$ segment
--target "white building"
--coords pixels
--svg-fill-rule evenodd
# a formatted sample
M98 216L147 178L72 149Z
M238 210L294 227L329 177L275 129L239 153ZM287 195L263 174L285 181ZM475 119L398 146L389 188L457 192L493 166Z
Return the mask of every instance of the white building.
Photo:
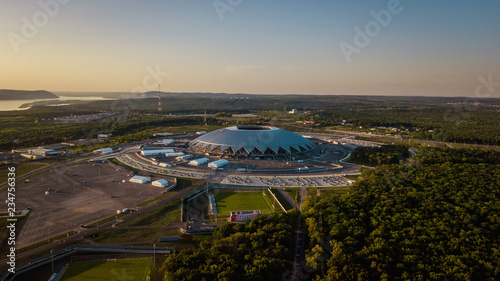
M205 157L203 158L195 159L190 161L189 164L189 165L196 166L202 165L207 163L211 160L210 159Z
M165 155L167 153L172 153L176 152L172 149L162 149L160 150L143 150L141 151L141 155L146 157L161 156Z
M163 139L162 141L163 145L168 145L174 143L174 140L172 139Z
M216 161L215 161L208 163L208 167L211 168L215 169L228 165L228 160L224 159Z
M134 183L138 183L143 184L151 182L151 179L148 177L139 176L135 176L130 179L130 182Z
M194 157L194 156L190 154L186 154L186 155L176 157L176 160L180 160L178 161L184 160L188 160Z
M30 151L31 154L42 155L40 156L47 157L55 157L60 156L60 153L52 149L41 148L37 148Z
M289 111L289 114L301 114L299 113L301 112L296 109L291 109L293 110Z
M167 187L169 185L168 181L164 179L162 179L152 182L152 185L158 187Z
M105 140L113 136L113 134L111 133L107 134L99 134L97 135L97 139L101 140Z
M261 213L260 210L254 210L250 211L230 211L231 215L229 219L229 221L234 222L240 222L252 219L262 214Z
M165 153L165 155L163 156L170 157L177 157L182 156L185 154L182 152L174 152L172 153Z
M21 153L21 156L28 159L33 160L43 159L44 157L41 155L34 154L28 153Z
M104 154L108 154L113 153L113 149L108 147L109 148L104 148L98 149L93 151L93 153Z

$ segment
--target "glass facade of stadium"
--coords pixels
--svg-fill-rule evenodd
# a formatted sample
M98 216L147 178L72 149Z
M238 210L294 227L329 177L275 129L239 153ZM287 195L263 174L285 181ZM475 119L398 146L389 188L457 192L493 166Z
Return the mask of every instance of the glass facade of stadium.
M213 156L224 158L241 159L258 159L279 160L302 159L310 156L314 153L315 144L309 140L295 133L279 128L267 126L234 126L210 132L190 142L188 151L195 154L207 154Z

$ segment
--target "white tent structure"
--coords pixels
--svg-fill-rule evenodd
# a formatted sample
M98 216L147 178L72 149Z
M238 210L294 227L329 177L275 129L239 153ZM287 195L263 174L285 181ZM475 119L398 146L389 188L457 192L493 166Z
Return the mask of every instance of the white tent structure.
M168 157L177 157L182 156L185 154L182 152L175 152L173 153L165 153L165 155L163 156Z
M108 147L109 148L103 148L92 151L95 153L104 154L108 154L113 153L113 149Z
M190 165L195 166L199 166L207 163L211 160L210 159L205 157L203 158L195 159L190 161L189 164Z
M144 184L150 182L151 182L151 178L147 177L139 176L135 176L133 177L129 180L129 181L133 183L137 183Z
M211 168L215 169L228 165L228 160L224 159L216 161L215 161L208 163L208 167Z
M170 184L169 183L168 181L164 179L159 179L161 180L153 181L152 184L153 186L160 187L166 187Z
M172 153L176 152L172 149L162 149L160 150L143 150L141 151L141 155L146 157L159 156L163 156L168 153Z
M163 139L162 141L163 145L168 145L174 143L174 140L172 139Z

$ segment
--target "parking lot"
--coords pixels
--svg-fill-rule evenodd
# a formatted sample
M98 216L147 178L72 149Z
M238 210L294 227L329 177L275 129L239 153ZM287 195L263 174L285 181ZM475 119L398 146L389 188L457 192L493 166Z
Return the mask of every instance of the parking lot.
M243 176L229 175L220 183L225 184L243 185L254 186L265 186L284 187L288 186L295 187L318 187L341 186L346 186L350 185L354 182L341 176L330 175L308 176L285 177L281 176L280 177L272 176Z
M87 163L79 165L57 168L31 179L29 183L18 183L16 191L16 207L21 210L29 207L31 210L28 218L17 240L17 244L19 248L62 234L74 229L81 231L80 224L88 224L108 217L125 208L133 208L139 203L160 195L166 189L158 187L154 187L150 184L135 184L128 181L132 175L127 173L126 169L118 169L110 164L94 164ZM6 194L2 194L3 198L7 198Z

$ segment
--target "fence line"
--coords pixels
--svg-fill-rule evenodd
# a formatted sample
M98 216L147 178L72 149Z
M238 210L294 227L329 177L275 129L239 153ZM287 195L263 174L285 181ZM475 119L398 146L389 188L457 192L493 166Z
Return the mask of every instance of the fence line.
M272 189L268 188L268 191L273 197L277 202L284 212L287 213L287 211L275 195L271 190Z

